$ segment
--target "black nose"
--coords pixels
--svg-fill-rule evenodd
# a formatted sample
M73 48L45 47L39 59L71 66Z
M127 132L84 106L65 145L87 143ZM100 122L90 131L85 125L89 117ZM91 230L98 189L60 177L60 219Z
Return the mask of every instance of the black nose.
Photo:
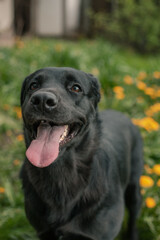
M57 107L58 100L55 94L48 92L50 93L42 92L38 92L40 93L36 93L32 96L31 101L31 102L34 107L35 108L42 111L44 110L46 111L50 111Z

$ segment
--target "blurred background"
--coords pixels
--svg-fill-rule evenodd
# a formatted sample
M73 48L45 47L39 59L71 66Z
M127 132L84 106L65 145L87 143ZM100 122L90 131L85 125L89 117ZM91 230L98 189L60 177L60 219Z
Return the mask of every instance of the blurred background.
M0 34L1 40L6 36L15 36L15 34L19 36L30 35L35 36L48 37L48 36L73 38L82 36L93 37L97 35L102 36L112 41L118 42L129 45L142 52L160 51L159 43L160 31L160 17L159 13L160 7L160 0L124 0L77 0L45 0L47 1L39 0L0 0Z
M37 69L50 66L64 67L73 67L93 74L101 81L101 101L99 105L100 110L110 108L118 110L129 116L140 129L144 142L144 170L140 181L142 197L142 209L137 223L141 240L160 240L160 132L160 13L160 0L154 0L44 0L0 0L0 167L0 240L36 240L36 234L26 219L24 211L24 201L19 176L19 172L25 155L25 151L20 103L20 90L24 78ZM127 224L127 212L122 229L116 240L124 239L123 234Z

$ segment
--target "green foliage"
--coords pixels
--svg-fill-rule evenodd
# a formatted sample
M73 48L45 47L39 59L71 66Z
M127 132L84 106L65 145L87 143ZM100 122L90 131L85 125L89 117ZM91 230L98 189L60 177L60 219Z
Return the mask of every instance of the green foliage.
M92 14L93 18L94 18L96 23L97 29L101 29L101 31L106 33L106 37L118 40L122 43L130 45L142 52L150 52L154 51L155 52L160 51L160 46L159 42L160 38L160 6L158 1L148 0L141 0L137 1L133 0L119 0L117 8L111 13L104 13Z
M101 83L101 96L100 109L113 108L121 111L135 119L142 119L146 117L146 111L159 101L158 91L160 87L159 67L160 65L160 56L148 56L144 57L111 44L103 40L72 42L68 42L56 40L46 40L33 39L31 40L18 40L13 48L0 48L0 94L1 98L0 105L0 140L1 144L0 155L0 239L7 240L32 240L37 239L34 231L30 226L24 214L24 206L23 197L19 175L19 171L25 155L25 147L23 141L22 123L19 105L20 92L22 81L27 75L40 68L51 66L65 66L74 67L93 74L99 78ZM145 190L143 197L143 205L139 221L138 222L141 240L160 240L160 211L159 188L156 184L160 177L153 173L150 175L155 183L153 187ZM152 169L155 164L159 163L160 157L159 145L160 147L159 129L150 131L142 127L141 130L144 141L144 156L145 163ZM152 196L156 201L156 205L153 209L146 208L145 199ZM160 112L157 112L150 117L155 121L159 123L160 119ZM147 95L145 90L149 88L154 89L153 95ZM145 89L138 89L138 83L146 83ZM117 86L121 88L119 95L115 90ZM127 223L127 217L126 215L124 226L125 227ZM144 175L149 175L145 170ZM132 81L130 85L126 82Z

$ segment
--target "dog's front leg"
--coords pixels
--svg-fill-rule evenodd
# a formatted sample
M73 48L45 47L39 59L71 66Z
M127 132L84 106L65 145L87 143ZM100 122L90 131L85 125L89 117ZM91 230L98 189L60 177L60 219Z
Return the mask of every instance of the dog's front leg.
M112 204L110 203L106 203L106 207L101 212L98 216L99 228L99 236L97 236L96 240L113 240L116 238L120 231L122 225L124 214L124 201L120 197L120 195L118 200L117 198L117 203ZM98 229L98 225L97 223L97 227Z

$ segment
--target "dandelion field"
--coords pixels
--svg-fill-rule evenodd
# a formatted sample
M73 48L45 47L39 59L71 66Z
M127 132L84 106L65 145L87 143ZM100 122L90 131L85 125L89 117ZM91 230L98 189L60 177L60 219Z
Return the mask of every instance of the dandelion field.
M98 77L101 83L101 101L99 105L100 109L112 108L123 112L131 118L134 124L138 125L142 134L144 142L144 170L140 181L142 196L142 208L138 222L139 232L141 240L160 240L160 137L160 56L142 56L135 53L131 50L127 50L111 44L103 40L94 40L90 41L84 40L77 42L64 41L47 39L43 40L38 39L26 40L17 39L14 47L10 48L0 48L0 143L0 227L0 239L7 240L35 240L37 239L34 231L26 219L24 211L23 200L23 196L19 179L19 171L25 155L25 149L23 139L21 112L19 102L21 85L24 78L32 72L40 68L50 66L65 66L77 68L95 75ZM127 222L126 217L124 223L124 229Z

